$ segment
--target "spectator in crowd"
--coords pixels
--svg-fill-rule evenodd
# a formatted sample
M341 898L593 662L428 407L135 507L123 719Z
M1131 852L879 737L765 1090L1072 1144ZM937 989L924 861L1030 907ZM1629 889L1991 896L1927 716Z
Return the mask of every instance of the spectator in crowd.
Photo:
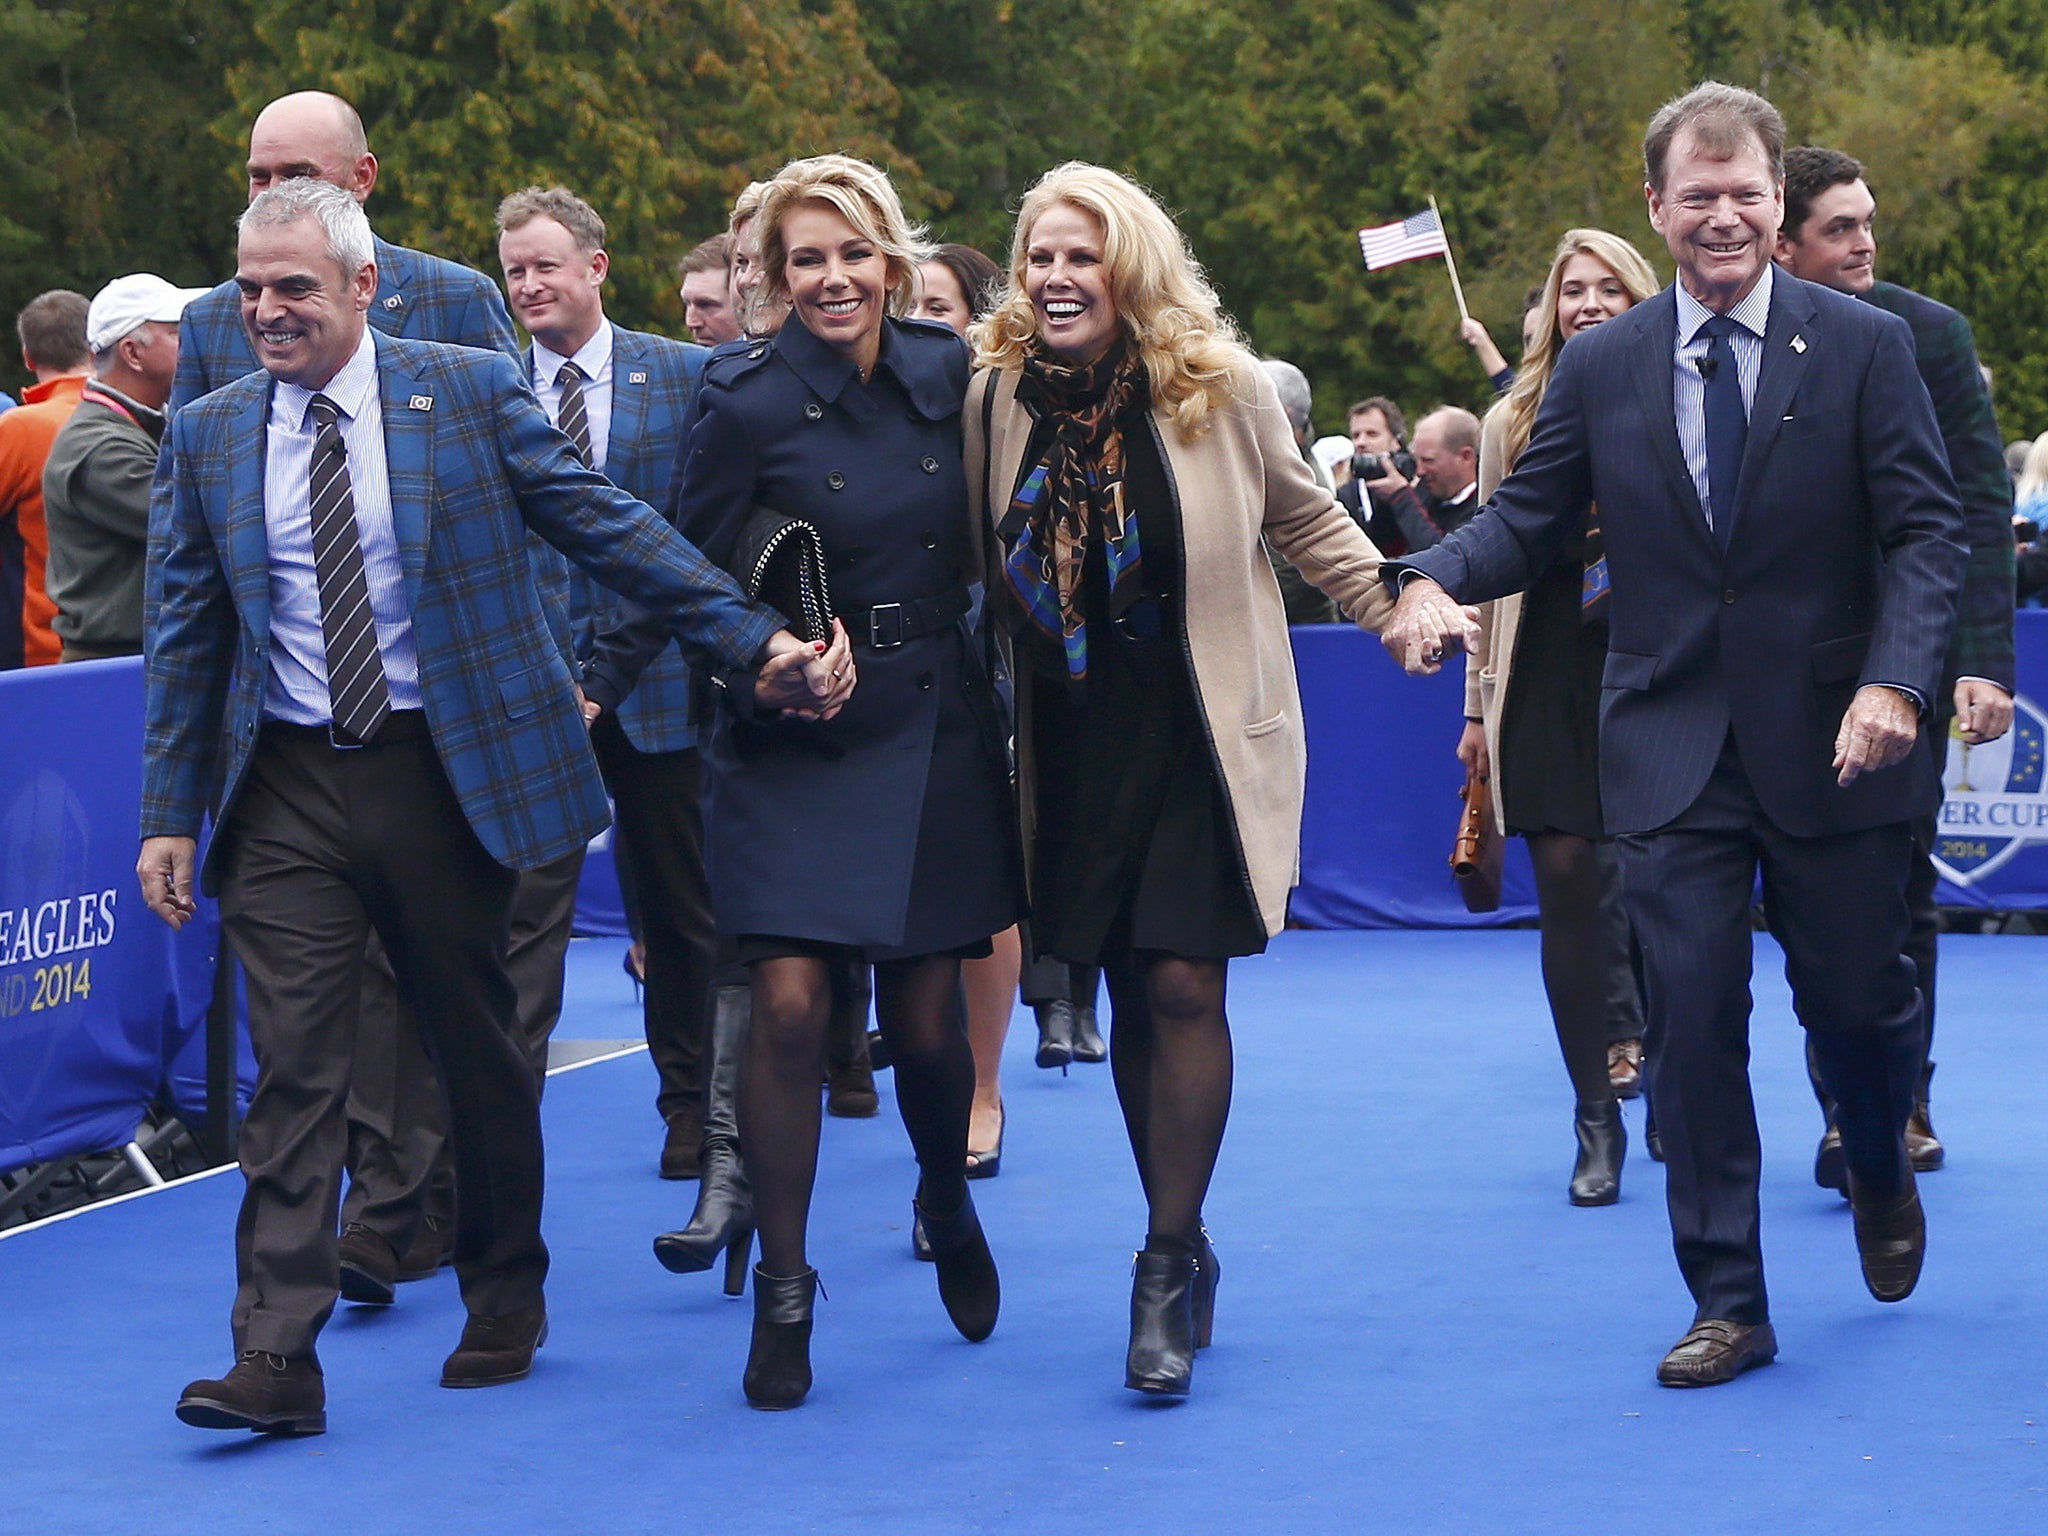
M1208 1343L1218 1270L1201 1214L1228 1118L1232 1045L1225 1004L1229 958L1259 953L1281 926L1298 859L1303 747L1282 603L1259 537L1265 533L1368 626L1387 612L1377 552L1302 461L1269 379L1239 342L1170 216L1144 190L1105 168L1072 162L1047 172L1022 200L1004 300L976 332L980 369L964 406L971 490L983 517L990 603L1012 644L1020 732L1019 789L1030 812L1033 921L1038 946L1066 961L1104 965L1115 1015L1111 1067L1147 1206L1146 1240L1134 1263L1125 1386L1165 1396L1189 1392L1196 1349Z
M756 313L756 296L760 286L759 247L753 226L767 187L765 182L751 182L736 197L729 217L728 240L730 306L734 321L744 336L764 335L772 332L774 316Z
M1374 396L1353 404L1346 417L1354 449L1349 478L1337 488L1336 498L1365 530L1382 553L1391 556L1429 547L1442 538L1442 531L1431 522L1423 501L1406 477L1414 472L1414 461L1406 445L1407 424L1399 406L1385 396ZM1372 489L1368 482L1387 479L1391 470L1401 482L1385 492Z
M2016 479L2014 521L2017 550L2016 601L2022 605L2039 606L2048 595L2048 546L2041 538L2042 525L2048 524L2048 432L2028 444Z
M812 1385L809 1346L818 1275L808 1262L808 1221L819 1148L819 1095L833 1008L831 962L848 956L874 968L876 1009L920 1175L912 1208L930 1242L941 1300L956 1330L976 1342L995 1328L1001 1284L964 1175L975 1066L959 1008L960 966L1022 915L1009 823L1012 810L990 682L964 629L974 541L960 452L967 349L950 331L890 317L910 302L924 247L886 176L865 161L830 154L793 161L770 182L751 222L760 252L757 314L780 317L774 336L712 359L672 499L680 524L720 563L739 564L743 547L807 522L831 570L831 598L856 641L861 683L843 718L826 727L760 719L730 673L707 750L707 860L718 927L751 977L752 1010L739 1113L762 1260L754 1271L755 1323L743 1390L757 1408L794 1408ZM614 709L648 655L645 629L631 624L604 636L584 684L593 704Z
M1460 338L1472 349L1494 390L1496 396L1504 395L1514 382L1515 370L1506 360L1483 323L1475 318L1468 316L1460 324Z
M1916 366L1931 399L1963 510L1970 556L1939 691L1930 704L1926 729L1937 766L1944 765L1953 724L1964 742L1975 746L2001 737L2011 725L2016 684L2013 619L2015 572L2012 489L2003 462L1994 403L1978 363L1970 323L1956 309L1876 276L1875 198L1855 157L1817 146L1794 146L1785 153L1785 216L1774 254L1780 266L1801 278L1850 294L1904 319L1912 329ZM1912 924L1905 953L1914 963L1925 1014L1923 1057L1905 1138L1909 1157L1918 1173L1941 1168L1946 1153L1932 1126L1929 1100L1934 1064L1927 1056L1935 1029L1938 934L1941 926L1933 852L1938 831L1937 811L1914 820L1912 872L1906 889ZM1816 1182L1848 1196L1839 1132L1809 1052L1809 1074L1827 1122L1815 1162Z
M1264 359L1261 364L1272 381L1300 452L1323 488L1335 492L1307 448L1313 437L1311 386L1299 367L1283 359ZM1315 587L1262 536L1266 554L1279 581L1288 624L1322 624L1338 622L1342 616L1334 600Z
M1403 492L1419 487L1423 494L1422 509L1436 540L1468 521L1477 509L1479 421L1469 410L1445 405L1425 416L1416 426L1412 448L1414 463L1413 482L1392 459L1384 463L1382 476L1366 481L1366 489L1381 501L1395 505Z
M1466 723L1456 749L1462 763L1487 783L1498 827L1525 838L1535 879L1541 929L1540 966L1557 1039L1574 1092L1577 1156L1567 1192L1573 1205L1598 1206L1616 1202L1627 1143L1618 1096L1640 1090L1643 1024L1614 850L1605 840L1599 780L1598 716L1608 636L1597 513L1528 590L1481 605L1481 635L1466 663ZM1543 327L1526 353L1515 387L1486 415L1480 457L1480 492L1490 495L1526 448L1560 352L1572 338L1616 317L1658 291L1653 269L1631 243L1603 230L1573 229L1559 243L1537 309Z
M591 725L591 742L614 806L614 850L623 886L634 890L645 957L643 1027L657 1075L655 1107L666 1129L659 1167L666 1178L696 1177L703 1141L711 982L715 945L704 869L699 762L689 665L673 638L642 674L639 687L619 710L601 714ZM581 461L638 500L663 501L695 382L706 354L703 348L616 326L605 315L603 290L609 267L604 221L588 203L564 188L529 187L504 199L498 207L499 253L510 307L534 340L524 361L530 383L547 414L573 440ZM592 655L596 633L619 617L625 600L578 579L571 619L579 665ZM545 1070L547 1037L524 1040L537 1073ZM724 264L716 270L716 297L724 304Z
M349 1113L349 1189L342 1211L341 1284L346 1300L384 1306L395 1300L395 1281L429 1277L447 1260L454 1240L452 1169L441 1130L440 1090L420 1042L420 1026L404 1017L390 965L373 934ZM520 355L509 315L496 285L480 273L441 258L374 239L378 291L368 313L368 325L383 335L448 343ZM293 178L310 177L340 187L362 206L375 190L381 169L353 106L330 93L303 90L275 99L258 114L250 129L246 169L250 198ZM517 879L509 960L529 1038L560 1006L565 856L553 870L523 870ZM260 367L241 315L242 292L229 280L187 306L169 414ZM550 607L565 656L569 648L568 568L553 551L534 541L535 583Z
M685 309L685 321L695 343L708 348L739 338L742 333L734 310L730 273L732 240L730 235L722 232L698 244L683 257L679 265L680 293Z
M962 961L962 973L967 1009L969 1038L975 1065L975 1087L967 1147L967 1177L994 1178L1000 1171L1006 1119L1000 1080L1001 1060L1023 968L1022 924L993 935L991 955ZM916 297L909 312L912 317L943 324L965 339L970 326L981 318L998 298L1003 275L996 263L976 248L956 243L941 244L919 267ZM914 1246L921 1257L928 1256L928 1245L914 1232Z
M2009 478L2016 486L2021 476L2029 452L2034 444L2032 439L2021 438L2008 443L2004 451L2004 458Z
M142 653L142 582L151 490L178 353L178 324L186 305L206 290L177 288L155 274L135 274L114 279L93 298L86 323L93 373L78 406L53 442L42 478L49 541L48 589L57 611L54 623L66 662Z
M325 1388L314 1345L335 1303L338 1251L334 1222L365 958L364 929L379 929L441 1065L460 1186L457 1267L467 1322L439 1377L446 1388L484 1388L524 1378L546 1333L539 1086L523 1051L505 947L517 867L545 864L584 844L608 819L573 685L524 546L528 531L547 536L603 582L647 605L719 664L745 670L757 704L832 712L845 700L847 649L805 646L644 506L581 464L506 356L379 335L365 325L378 286L371 230L354 198L316 178L290 178L253 199L239 229L237 287L265 373L233 383L174 417L152 527L141 878L145 903L176 929L192 916L194 874L219 894L223 928L241 962L260 1077L239 1140L246 1190L236 1234L235 1366L223 1377L188 1384L176 1413L193 1426L300 1435L325 1430ZM209 811L217 831L198 870L195 839Z
M76 408L89 375L89 351L86 338L88 301L71 290L51 290L29 301L16 321L24 366L36 376L36 383L24 391L24 404L0 416L0 671L58 662L62 647L52 625L56 610L45 589L48 549L44 516L43 471L54 439Z
M1543 334L1540 310L1544 294L1544 283L1533 284L1525 293L1521 330L1524 357L1532 350L1539 335Z

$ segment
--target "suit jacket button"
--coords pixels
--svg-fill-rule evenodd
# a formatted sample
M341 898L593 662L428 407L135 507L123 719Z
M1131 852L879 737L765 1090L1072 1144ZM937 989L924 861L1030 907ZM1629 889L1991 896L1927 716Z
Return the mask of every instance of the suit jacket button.
M929 672L918 674L917 685L921 691L930 691L934 684L934 675Z
M806 419L814 422L820 420L823 414L821 405L815 401L805 403L804 414Z
M928 474L936 474L941 466L935 457L925 456L921 463L922 470Z
M844 475L840 472L835 471L829 473L826 477L826 482L829 488L835 491L843 489L846 483Z
M934 534L927 530L922 533L921 538L922 546L928 550L936 550L938 541Z
M1724 590L1722 597L1723 604L1732 605L1737 601L1737 595L1735 591L1731 590Z

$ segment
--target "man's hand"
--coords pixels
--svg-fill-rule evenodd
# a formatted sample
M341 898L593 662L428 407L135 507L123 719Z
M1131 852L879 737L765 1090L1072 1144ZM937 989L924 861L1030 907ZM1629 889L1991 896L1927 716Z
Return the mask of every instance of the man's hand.
M1420 576L1408 580L1380 637L1387 651L1411 676L1436 674L1446 656L1476 644L1479 633L1478 610L1458 605L1435 581Z
M157 836L143 839L137 867L144 903L176 931L196 914L193 886L196 840L190 837Z
M1838 785L1846 787L1862 773L1885 769L1906 759L1918 737L1918 710L1909 697L1891 686L1874 684L1858 688L1838 732L1833 766L1838 770Z
M1490 755L1483 721L1467 720L1456 748L1457 758L1465 768L1482 782L1489 782L1491 774Z
M602 712L602 706L588 697L578 684L575 689L579 709L587 728L594 724Z
M1413 483L1404 476L1394 465L1392 453L1382 456L1386 471L1378 478L1364 482L1364 489L1384 500L1391 498L1400 491L1411 487Z
M2014 711L2012 695L2000 686L1983 679L1963 678L1956 683L1953 696L1956 718L1963 740L1970 745L1979 745L1999 739L2010 729Z
M835 617L831 642L802 642L786 630L776 632L766 644L767 659L758 672L755 685L755 704L761 709L779 709L785 717L827 721L838 714L854 690L856 675L849 639L842 623Z

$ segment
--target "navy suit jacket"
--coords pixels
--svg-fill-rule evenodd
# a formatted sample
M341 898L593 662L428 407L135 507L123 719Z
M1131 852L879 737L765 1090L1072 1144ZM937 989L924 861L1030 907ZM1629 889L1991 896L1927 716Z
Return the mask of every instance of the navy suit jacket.
M672 466L681 446L692 395L709 348L623 328L614 323L611 406L605 476L639 501L658 508L666 507ZM641 675L635 688L618 706L618 720L630 743L641 752L665 754L697 745L690 669L678 644L672 639ZM594 652L596 635L634 612L633 606L578 572L572 573L571 611L577 661L586 664ZM531 378L531 348L524 355L527 376Z
M526 542L536 532L607 586L662 612L673 631L725 667L746 667L781 621L753 605L655 512L580 463L509 358L493 352L377 337L376 349L392 508L418 656L424 713L436 750L466 817L490 855L510 867L535 867L581 846L607 823L607 806L567 666L531 578ZM255 748L269 663L269 565L263 479L270 380L261 372L213 393L173 419L153 498L146 584L146 715L142 835L196 835L207 808L225 826ZM203 871L209 891L218 882L219 838Z
M1675 293L1668 289L1564 347L1527 447L1482 514L1436 547L1389 568L1422 572L1465 603L1523 590L1548 567L1596 500L1612 580L1610 648L1603 678L1600 749L1603 808L1609 833L1651 832L1683 813L1701 793L1730 731L1765 815L1796 837L1844 833L1932 812L1940 789L1924 729L1907 762L1838 787L1832 762L1839 723L1859 685L1888 683L1936 700L1967 555L1958 498L1906 324L1872 306L1777 272L1727 549L1708 526L1679 442L1674 412Z

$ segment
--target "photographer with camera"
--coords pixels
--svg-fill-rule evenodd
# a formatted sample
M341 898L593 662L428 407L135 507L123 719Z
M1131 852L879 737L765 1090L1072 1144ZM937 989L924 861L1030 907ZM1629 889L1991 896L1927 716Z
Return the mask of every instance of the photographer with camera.
M1417 425L1411 453L1362 451L1353 459L1353 477L1375 506L1391 509L1410 552L1429 547L1471 518L1478 507L1477 489L1479 422L1471 412L1448 405L1432 412ZM1380 528L1370 523L1367 530L1378 541ZM1354 417L1354 442L1358 436Z
M1383 552L1413 553L1432 546L1444 536L1410 482L1417 471L1417 461L1405 446L1406 421L1399 407L1388 398L1375 396L1353 404L1348 414L1348 427L1354 450L1347 481L1336 490L1336 497Z

